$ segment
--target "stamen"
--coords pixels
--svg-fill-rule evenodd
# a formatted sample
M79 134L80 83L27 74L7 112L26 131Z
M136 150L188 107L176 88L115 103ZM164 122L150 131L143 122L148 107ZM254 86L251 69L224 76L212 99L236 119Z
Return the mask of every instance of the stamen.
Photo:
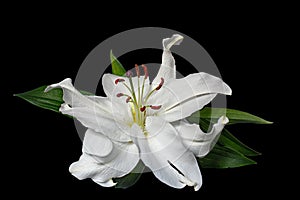
M162 106L163 105L155 106L151 105L150 108L154 110L159 110Z
M133 102L137 105L138 104L137 99L136 97L134 88L132 78L132 76L133 74L130 70L126 72L126 76L128 77L130 85L130 88L124 84L131 92L133 98Z
M131 101L131 97L129 95L126 100L126 104L127 103Z
M139 66L136 64L135 65L135 69L138 77L139 79L140 75Z
M120 82L124 82L126 80L119 78L115 80L115 84L118 84Z
M132 102L131 97L129 95L121 93L119 93L115 96L119 97L126 96L127 98L126 99L126 103L131 102Z
M144 77L142 85L142 89L140 97L140 99L143 99L144 95L144 89L145 81L148 77L148 75L149 77L147 68L143 63L142 65L144 72Z
M133 74L129 69L126 73L127 78L128 77L132 77Z
M135 68L137 77L137 87L139 88L134 88L133 81L133 74L132 70L127 71L126 74L126 78L127 76L129 82L128 86L124 80L128 81L124 78L119 78L115 80L115 84L118 84L119 82L123 82L122 84L127 88L130 93L130 94L121 93L117 93L116 95L117 97L121 97L125 96L126 98L126 103L130 103L130 105L132 116L133 121L143 128L143 130L144 130L147 113L146 108L150 108L153 110L157 110L161 109L162 105L147 105L147 102L149 98L154 92L158 90L163 86L164 82L164 78L161 78L160 83L149 92L147 91L148 92L145 98L144 97L144 89L146 81L148 81L147 78L149 78L148 70L146 66L141 64L142 68L143 66L144 76L140 86L140 82L141 72L139 66L140 65L135 64ZM137 89L137 92L135 92L135 89Z
M162 86L164 83L164 78L161 78L161 82L160 83L156 88L156 90L159 90Z
M135 63L135 68L138 79L138 101L137 102L138 106L140 106L141 100L140 92L141 94L140 87L140 75L139 66L136 64Z
M147 106L144 106L140 108L140 111L143 112L145 111L146 107Z
M147 67L143 64L142 65L144 72L145 78L146 80L149 76Z
M163 86L164 82L164 78L161 78L161 81L157 87L155 88L150 92L148 94L146 97L144 102L146 103L151 95L156 91L158 90Z

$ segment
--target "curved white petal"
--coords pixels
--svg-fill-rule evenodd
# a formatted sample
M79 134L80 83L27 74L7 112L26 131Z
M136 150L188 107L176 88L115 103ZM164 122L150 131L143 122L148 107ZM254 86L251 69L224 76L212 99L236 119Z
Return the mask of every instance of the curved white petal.
M146 120L146 131L144 134L138 126L133 125L133 133L135 133L135 143L139 146L140 152L140 156L145 165L151 169L154 174L159 180L168 185L175 188L182 188L186 185L193 186L197 190L201 187L202 181L201 173L196 160L192 152L188 151L184 146L174 127L169 123L158 117L153 117L149 116Z
M183 36L182 36L178 34L173 34L171 38L167 38L163 39L162 43L163 45L164 50L170 50L170 48L174 45L179 45L182 41L184 39Z
M108 156L112 151L113 149L113 144L109 138L105 136L90 129L88 129L85 134L83 142L83 152L87 153L88 154L97 156L102 157Z
M96 107L103 112L109 114L110 112L110 107L111 109L110 103L107 98L104 98L98 101L97 100L97 105L91 98L87 98L85 95L81 94L77 89L76 90L72 84L72 80L69 78L67 78L62 81L58 83L50 85L45 89L45 92L47 92L54 88L61 88L63 91L63 99L65 103L70 105L73 107L91 107L91 105L94 109Z
M74 117L78 120L86 127L102 133L113 140L123 142L127 142L131 141L131 140L128 134L126 134L126 129L128 129L128 125L120 123L116 121L116 120L106 116L102 112L97 109L93 109L91 106L90 108L84 107L72 107L72 108L67 104L62 104L60 110L63 114L66 114Z
M111 179L105 182L101 182L96 179L92 178L93 181L98 184L102 186L103 187L112 187L116 185L117 184L115 181L114 183L112 179Z
M130 124L132 123L132 119L131 117L132 115L131 110L129 104L125 103L126 102L125 99L121 99L117 98L113 100L109 100L108 97L94 96L87 96L87 98L91 99L97 103L102 101L105 100L108 102L106 106L110 108L110 113L111 114L107 115L114 119L114 121L118 122L122 124Z
M74 176L80 180L81 180L92 177L97 173L98 166L94 159L90 156L86 154L82 154L79 160L79 161L72 163L69 168L70 173Z
M88 130L86 135L84 141L83 153L79 160L80 161L75 162L70 166L69 171L76 177L81 180L86 178L90 178L97 183L103 186L109 187L115 185L112 181L111 182L112 178L121 177L131 172L137 164L139 160L139 154L138 149L136 145L132 143L120 143L111 141L113 145L112 151L110 148L110 145L107 138L99 133L93 132L92 130ZM97 145L104 143L109 146L105 148ZM99 141L91 142L91 139Z
M119 102L114 102L114 105L107 97L87 96L83 95L77 90L72 86L71 79L67 78L59 83L48 86L45 91L46 92L54 88L62 88L63 92L63 99L65 103L61 104L60 112L74 117L78 120L85 126L96 131L97 132L101 132L109 137L114 140L126 142L130 141L130 137L125 134L124 133L127 127L126 123L129 123L129 116L130 118L128 107L121 106Z
M173 57L171 52L170 49L173 45L178 45L182 42L183 38L184 37L178 34L175 34L170 38L163 39L163 43L162 41L164 51L163 52L162 59L162 63L160 67L159 71L157 75L154 79L152 83L154 85L160 84L159 83L161 78L164 78L167 82L169 79L176 78L176 69L174 57Z
M196 111L200 110L204 106L210 102L217 94L231 95L232 92L229 86L219 78L208 74L203 72L199 73L191 74L184 78L180 79L173 79L163 85L161 89L157 91L150 97L149 102L150 105L162 105L161 109L155 113L163 118L168 121L171 122L185 118L189 116Z
M179 133L186 148L187 148L195 154L195 156L199 157L203 157L209 153L209 152L214 146L224 127L229 121L227 117L224 116L219 118L218 123L214 124L210 132L206 133L203 132L197 124L192 124L185 122L181 121L173 123L173 124L175 128Z
M109 168L104 165L100 164L97 163L93 158L93 157L87 154L82 154L82 155L79 160L79 161L72 163L69 168L70 173L74 176L80 180L87 179L85 178L90 178L95 182L100 185L104 187L111 187L115 185L115 184L112 180L113 177L109 178L106 177L101 179L97 178L93 178L95 177L99 174L104 174L106 170L110 169L111 172L116 172L118 171Z

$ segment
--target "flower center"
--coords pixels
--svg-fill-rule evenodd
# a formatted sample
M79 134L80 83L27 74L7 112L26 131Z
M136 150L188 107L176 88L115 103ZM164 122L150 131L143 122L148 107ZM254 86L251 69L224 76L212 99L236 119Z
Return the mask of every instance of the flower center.
M116 79L115 82L116 85L120 83L121 83L126 87L129 92L129 94L119 93L115 96L120 97L126 97L126 103L129 103L131 110L133 121L137 124L144 130L145 126L145 123L147 115L147 109L158 110L163 106L159 105L151 105L147 104L147 102L150 97L154 92L159 90L163 85L164 84L164 80L162 77L160 84L156 87L146 94L143 93L147 92L145 90L145 81L149 78L147 66L143 65L142 66L144 73L144 75L143 80L140 80L140 70L138 65L135 65L135 68L137 76L137 93L136 91L133 84L132 75L133 75L131 71L127 71L126 74L127 77L130 85L127 85L124 79L120 78Z

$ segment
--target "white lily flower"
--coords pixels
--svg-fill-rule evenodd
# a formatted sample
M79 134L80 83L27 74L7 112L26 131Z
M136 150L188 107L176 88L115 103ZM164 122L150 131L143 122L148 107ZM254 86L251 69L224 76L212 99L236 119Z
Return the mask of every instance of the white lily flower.
M197 124L190 124L184 119L205 106L218 94L231 95L231 89L221 79L203 72L192 74L180 79L175 78L175 61L170 50L173 45L177 45L183 40L182 36L176 34L169 38L163 40L164 51L162 58L162 64L156 77L150 85L147 67L142 65L144 75L141 75L139 66L136 66L137 77L132 77L130 70L126 74L126 78L110 74L103 74L102 84L107 97L91 96L84 95L74 88L70 79L66 79L59 83L48 86L45 91L46 92L54 88L63 88L63 102L59 112L76 117L87 129L83 143L82 155L79 160L70 166L69 171L79 179L91 178L95 182L104 187L114 186L113 178L122 177L131 172L140 160L149 168L160 181L174 188L182 188L186 186L192 186L198 191L202 184L202 179L199 167L195 157L203 157L211 150L215 142L228 120L225 116L220 118L209 133L204 133Z

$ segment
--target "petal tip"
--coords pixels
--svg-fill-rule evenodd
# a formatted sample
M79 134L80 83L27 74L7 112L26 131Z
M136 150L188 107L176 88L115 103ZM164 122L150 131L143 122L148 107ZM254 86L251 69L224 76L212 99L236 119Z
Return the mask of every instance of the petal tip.
M100 182L94 179L93 180L94 182L102 186L103 187L112 187L117 185L117 182L115 182L111 179L107 180L109 181L104 182Z
M225 94L228 95L232 95L232 90L226 83L222 84L224 85Z
M52 89L53 89L52 85L50 85L45 88L44 93L45 93L51 90Z
M46 87L44 91L45 92L47 92L55 88L62 87L60 88L67 86L65 85L69 85L71 84L72 86L72 80L71 78L67 78L62 81L58 83L52 84Z
M194 191L198 191L201 187L201 184L196 184L194 187Z
M72 84L72 79L70 78L65 78L64 80L57 84L60 85L58 86L65 85Z
M219 117L221 118L219 119L222 124L225 125L226 125L229 121L228 117L224 116L221 116L223 117Z
M60 105L62 106L59 108L59 111L63 113L65 111L71 108L69 106L67 103L64 103Z
M79 168L78 165L78 161L73 163L69 166L69 172L75 177L80 180L82 180L86 178L87 177L82 176L81 171L77 168Z
M178 34L173 34L171 38L167 38L163 39L163 46L164 50L170 50L170 48L174 45L179 45L182 41L184 38L184 37Z

